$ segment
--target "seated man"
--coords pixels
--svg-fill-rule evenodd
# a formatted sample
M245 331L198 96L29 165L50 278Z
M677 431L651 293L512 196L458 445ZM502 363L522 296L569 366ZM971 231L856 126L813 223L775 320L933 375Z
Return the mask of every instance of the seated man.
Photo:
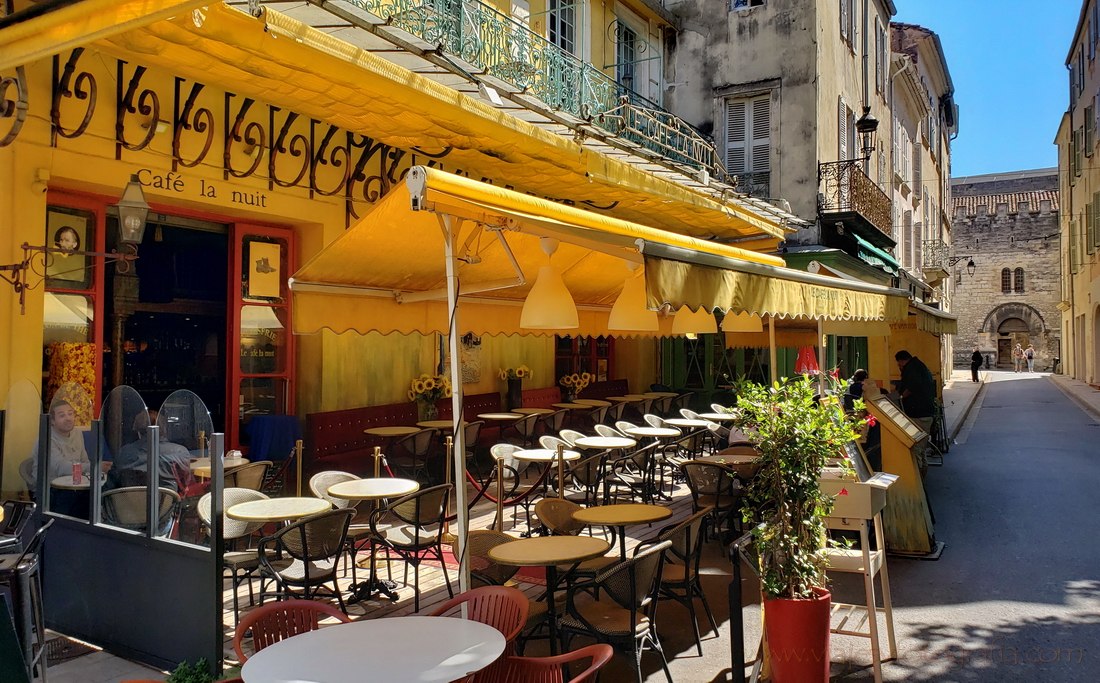
M82 476L88 476L90 472L90 463L82 432L76 429L76 411L68 401L57 399L51 404L49 413L50 433L49 446L48 481L65 476L72 476L74 464L80 464ZM28 470L29 481L26 482L31 491L36 490L39 444L36 443Z
M114 460L114 464L110 476L113 487L136 486L143 486L147 484L149 448L147 429L151 424L156 424L158 410L149 409L145 412L139 412L134 418L133 429L137 439L122 446ZM165 429L160 429L158 473L161 487L168 488L179 491L193 481L190 471L191 453L186 447L166 440Z

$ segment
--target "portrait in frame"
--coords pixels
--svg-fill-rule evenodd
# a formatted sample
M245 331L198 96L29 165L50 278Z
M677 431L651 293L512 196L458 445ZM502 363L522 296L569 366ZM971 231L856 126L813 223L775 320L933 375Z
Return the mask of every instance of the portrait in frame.
M52 249L60 249L66 252L95 251L94 215L89 212L61 207L49 206L47 210L45 244ZM48 287L66 289L86 289L90 287L92 274L91 264L87 255L74 253L47 253L45 260L45 271Z

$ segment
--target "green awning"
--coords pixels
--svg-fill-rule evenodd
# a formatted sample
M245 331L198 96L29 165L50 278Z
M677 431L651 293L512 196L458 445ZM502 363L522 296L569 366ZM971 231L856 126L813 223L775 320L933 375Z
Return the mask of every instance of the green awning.
M898 273L900 266L896 259L889 253L875 246L858 235L852 234L857 244L857 254L858 258L871 265L882 269L892 275L896 275Z

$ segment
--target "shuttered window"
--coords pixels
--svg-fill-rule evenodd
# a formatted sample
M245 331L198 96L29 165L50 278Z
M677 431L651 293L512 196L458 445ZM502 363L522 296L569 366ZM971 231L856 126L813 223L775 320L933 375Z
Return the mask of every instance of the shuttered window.
M1014 293L1025 293L1025 279L1024 270L1021 268L1016 268L1014 272Z
M731 98L726 101L726 166L729 173L739 177L739 189L757 196L770 196L770 153L771 93L749 98Z
M1003 294L1007 294L1011 293L1011 272L1009 268L1003 268L1001 272L1001 290Z
M1100 229L1098 229L1096 224L1100 215L1100 192L1094 192L1090 205L1092 209L1093 220L1094 222L1092 237L1090 241L1093 250L1100 248Z
M838 102L838 160L847 160L861 157L861 153L856 144L856 134L854 114L842 97Z
M1092 201L1085 205L1085 244L1087 253L1092 254L1094 250L1094 242L1096 230L1096 218L1095 205Z
M1084 127L1084 155L1087 157L1092 157L1095 143L1095 122L1093 106L1086 107L1084 116L1085 120Z

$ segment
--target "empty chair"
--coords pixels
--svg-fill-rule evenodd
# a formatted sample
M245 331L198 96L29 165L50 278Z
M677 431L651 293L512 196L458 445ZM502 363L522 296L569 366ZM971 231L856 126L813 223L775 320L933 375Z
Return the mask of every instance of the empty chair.
M674 397L668 396L670 397L663 397L659 398L654 401L652 410L657 413L663 415L668 415L672 412L671 408Z
M537 424L540 416L536 414L529 414L511 424L509 428L514 429L520 444L527 449L535 441Z
M686 407L689 399L694 395L693 392L686 392L681 394L680 394L673 398L669 406L668 413L677 413L682 408Z
M558 436L572 447L575 443L577 439L587 436L583 433L575 430L565 429L560 431Z
M721 530L724 522L731 531L735 525L734 519L741 513L743 488L741 482L734 471L720 464L700 461L688 461L680 464L692 496L693 512L697 513L710 508L709 517L716 533Z
M623 418L625 408L626 404L622 402L616 402L607 409L605 420L607 424L615 424Z
M142 486L133 486L104 491L102 499L102 513L104 523L121 528L144 533L148 527L147 488ZM159 510L158 519L154 535L159 536L167 536L171 533L179 507L180 497L174 490L160 487Z
M239 619L239 608L238 587L245 580L249 581L250 604L254 604L254 595L250 578L260 569L259 557L255 549L225 551L222 558L223 573L229 571L232 585L233 595L234 618L235 622ZM264 522L249 522L232 519L223 514L222 523L222 533L224 540L231 542L241 539L247 539L263 527ZM223 492L223 511L239 503L269 498L266 494L249 489L237 488L225 488ZM198 515L203 525L209 530L211 519L211 493L206 493L199 500L196 507Z
M539 443L543 448L556 451L558 445L562 445L566 450L570 450L573 445L560 438L550 435L544 435L539 438Z
M233 641L235 652L242 665L248 658L243 650L242 645L245 635L251 633L253 654L275 643L290 637L318 629L320 619L331 618L343 623L350 622L350 617L329 604L309 600L291 599L263 605L248 612L236 628Z
M627 421L617 421L614 426L619 431L625 433L629 430L637 427L637 425Z
M408 564L414 567L414 611L419 612L419 565L425 559L431 557L440 563L449 595L453 596L453 590L442 552L443 526L453 485L443 484L424 489L391 501L388 506L375 510L369 519L372 531L371 544L371 555L373 559L377 546L399 555L406 563L404 580L407 586ZM382 522L392 522L387 526Z
M467 422L463 428L463 445L467 462L472 465L475 477L480 481L484 481L485 479L480 470L478 459L479 452L484 454L484 449L480 447L479 442L482 429L485 425L484 421Z
M564 426L569 411L566 409L560 409L551 413L540 416L540 424L542 424L546 432L551 433L559 433Z
M432 617L462 617L465 610L465 618L491 626L501 632L507 642L501 658L513 655L515 651L515 641L528 622L529 601L525 594L516 588L505 586L482 586L458 595L447 601L431 613ZM466 681L478 683L496 680L494 673L503 663L503 659L499 659L491 665L479 671Z
M346 611L336 577L338 560L345 546L347 529L355 512L349 509L327 511L305 517L284 527L271 536L266 537L260 541L257 551L264 574L275 580L279 597L289 597L293 588L300 588L304 597L309 600L320 589L331 590L335 595L342 610ZM284 559L275 559L274 554L282 558L283 553L288 557ZM333 588L327 588L330 581Z
M625 437L622 433L612 427L603 424L594 425L598 435L605 437Z
M496 586L506 584L519 570L518 566L497 563L489 556L489 552L496 546L517 540L514 536L492 529L480 529L468 531L465 552L470 561L471 571L470 577L472 586ZM528 601L527 621L523 631L529 634L544 621L547 613L546 602L525 597Z
M498 462L503 464L503 483L505 496L511 497L519 487L523 475L531 462L514 458L513 453L521 448L515 444L495 444L490 450L494 461L494 471L490 479L491 484L495 482L497 474L501 469L497 466ZM529 529L530 523L529 497L524 497L522 501L515 503L524 506ZM503 525L503 520L496 520L493 526ZM497 495L497 489L493 484L492 495Z
M713 413L724 413L731 412L729 408L718 403L711 403L710 407Z
M553 657L508 657L494 674L493 683L588 683L595 680L595 675L612 658L614 651L608 644L598 643ZM566 681L565 677L571 664L591 659L587 667Z
M387 455L387 462L400 470L409 478L418 480L423 476L427 482L435 481L430 468L430 457L437 443L439 433L439 429L423 429L415 433L404 437L395 442Z
M359 506L348 499L332 496L328 491L333 485L344 482L358 480L358 476L343 471L325 471L314 474L309 481L309 487L314 496L326 500L336 509L354 509L356 513L349 526L346 541L349 557L345 559L345 577L349 558L353 582L357 582L356 569L356 558L359 545L368 541L370 536L369 517L370 511L364 512L359 510Z
M259 461L229 470L224 475L224 486L234 488L245 488L258 491L262 490L269 470L273 465L273 461Z
M693 599L698 598L702 603L712 629L717 634L718 628L701 585L699 570L703 545L703 525L709 510L704 509L678 524L667 527L660 531L655 542L669 541L671 545L666 551L659 586L659 598L665 598L677 601L688 609L691 623L693 628L699 656L702 656L701 639Z
M21 539L21 535L32 518L36 507L35 502L27 501L8 500L3 502L3 518L0 522L0 554L21 554L23 549Z
M585 412L585 416L592 426L601 425L606 421L608 406L598 406L590 410Z
M566 610L561 622L561 631L570 638L575 635L585 635L631 653L638 682L642 682L641 655L647 646L659 653L666 677L671 682L672 678L659 640L653 618L664 551L672 545L668 540L640 549L633 557L618 562L601 571L589 580L576 581L567 591ZM599 595L600 599L595 601L590 594Z
M577 494L571 494L568 489L568 482L572 482L583 503L588 506L597 502L599 489L603 479L604 469L604 455L600 453L567 464L566 483L566 497L575 496Z
M652 414L645 414L643 418L647 424L651 427L657 428L661 428L665 427L664 419L656 415Z
M40 670L42 682L46 680L46 627L44 617L40 567L41 548L45 536L55 520L49 519L35 533L24 551L18 555L10 555L0 558L0 587L6 587L10 593L12 620L22 653L22 663L26 668L27 680L33 680L35 669Z
M552 535L569 536L575 536L585 529L586 525L574 519L573 514L583 508L576 503L565 499L555 498L544 498L535 504L535 513L541 523L545 525ZM581 574L591 574L615 562L616 558L605 556L582 562L578 565L574 573ZM559 574L563 576L567 573L563 571ZM612 535L612 546L614 540Z

